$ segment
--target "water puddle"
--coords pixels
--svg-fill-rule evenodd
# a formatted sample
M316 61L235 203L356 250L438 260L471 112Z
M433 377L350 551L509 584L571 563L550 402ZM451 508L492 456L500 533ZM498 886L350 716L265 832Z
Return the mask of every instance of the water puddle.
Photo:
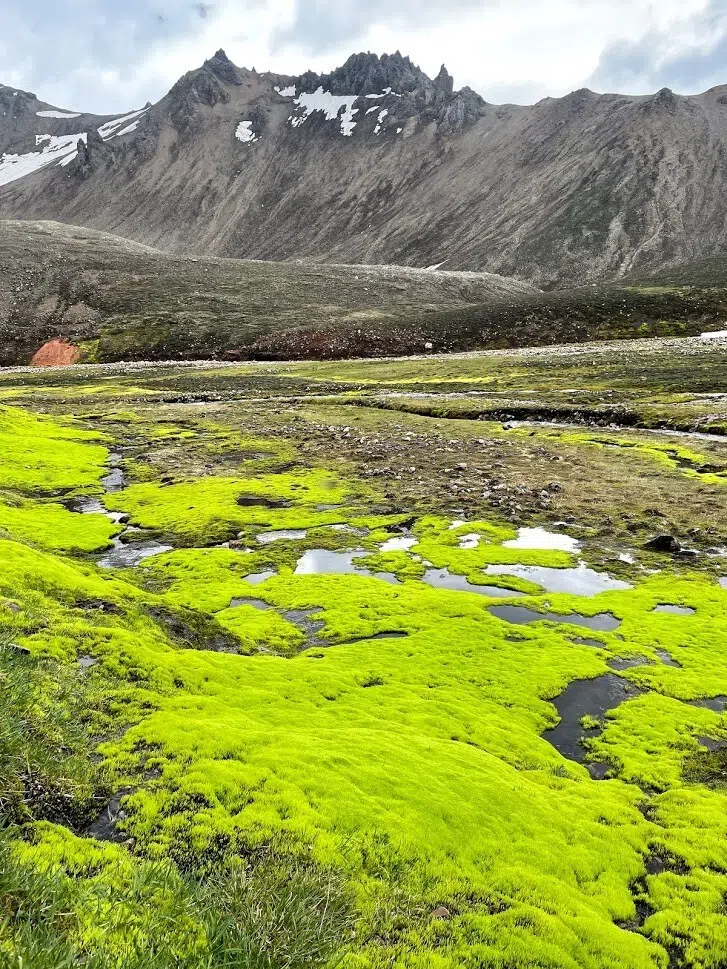
M340 645L350 645L365 642L382 640L403 639L408 637L409 633L405 631L384 631L367 636L348 640Z
M583 637L575 637L570 640L575 644L584 645L596 648L604 649L605 645L602 641L591 638Z
M685 607L667 604L662 604L657 606L651 611L654 613L661 613L675 615L686 616L695 615L696 610L690 607Z
M415 537L397 536L387 540L380 547L380 552L408 551L419 542Z
M321 640L317 635L325 626L325 622L310 618L324 611L318 607L307 609L299 609L283 610L281 614L283 618L303 632L307 640L306 648L317 646L324 646L329 644L325 640Z
M471 583L463 576L452 574L446 568L438 569L427 569L423 579L425 583L435 588L464 592L472 592L477 594L494 598L511 598L524 596L521 592L491 585L479 585Z
M267 611L273 608L268 603L263 600L245 597L243 598L233 598L229 604L229 608L237 608L243 606L249 606L261 611Z
M380 572L374 573L355 564L356 559L368 555L364 549L359 549L347 552L339 552L320 549L312 549L305 552L297 562L295 574L302 575L341 574L356 575L376 578L391 584L401 584L396 576L387 572Z
M529 581L552 593L566 593L589 597L607 591L620 591L632 588L630 584L603 572L598 572L581 563L578 567L561 569L536 566L512 565L489 565L485 573L492 575L509 575Z
M328 526L322 526L324 527L328 527L336 531L343 532L355 535L358 537L364 537L368 536L370 530L366 527L356 527L343 523L338 523Z
M273 509L290 508L291 502L281 499L270 499L258 496L241 496L236 499L236 503L242 507L263 507L269 509Z
M700 736L696 738L703 747L710 751L715 751L727 749L727 740L723 739L716 739L703 736Z
M79 657L78 662L79 667L83 670L87 670L98 664L99 660L87 655Z
M614 657L607 662L608 667L615 671L622 671L642 666L651 665L651 661L642 656L628 658L620 657Z
M621 621L609 613L601 613L594 616L585 616L577 613L569 614L544 613L535 611L523 606L504 605L488 607L488 610L491 614L504 621L517 624L526 624L544 621L582 626L593 630L606 632L615 630L621 625Z
M681 664L675 660L673 658L667 650L659 648L654 651L663 664L675 668L681 668Z
M518 529L518 538L503 542L503 547L536 550L555 550L573 553L578 552L582 544L576 539L564 534L554 533L540 527L524 527Z
M261 584L270 578L274 577L277 573L273 570L265 570L265 571L249 574L243 580L252 585L256 585Z
M478 548L482 536L476 533L472 533L460 537L459 544L459 548L463 550L473 550Z
M579 680L571 683L561 695L553 701L561 720L557 726L544 732L542 737L547 740L566 758L583 763L586 756L586 751L583 745L584 729L580 722L583 717L589 716L601 721L608 711L614 710L622 703L639 695L640 691L628 681L610 673L591 680ZM602 779L609 766L601 764L587 765L593 776Z
M256 540L262 544L268 544L276 541L287 540L303 540L307 535L307 529L288 529L286 530L280 530L261 533L256 536Z
M725 577L720 577L718 581L721 588L726 589L727 589L727 576Z
M722 695L709 698L702 698L695 700L687 701L689 705L710 710L717 713L723 713L727 711L727 696Z

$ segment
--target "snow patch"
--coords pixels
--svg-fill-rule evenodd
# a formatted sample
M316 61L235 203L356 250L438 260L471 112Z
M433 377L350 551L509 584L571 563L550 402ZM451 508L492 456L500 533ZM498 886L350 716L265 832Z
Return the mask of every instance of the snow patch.
M76 156L78 140L86 141L88 135L84 132L60 136L36 135L36 146L43 146L40 151L26 153L22 155L14 154L3 154L0 158L0 185L4 185L34 173L56 162L65 166Z
M717 340L727 339L727 330L718 331L705 332L700 335L702 340Z
M291 97L295 97L296 93L296 85L292 85L281 89L279 86L275 86L274 90L282 97L286 98Z
M375 112L379 110L378 106L374 105L366 110L366 115L368 115ZM372 97L369 95L367 95L367 97Z
M122 133L126 133L127 127L130 123L136 119L140 119L149 109L145 108L130 113L124 116L113 119L105 123L97 129L103 140L107 140Z
M384 108L379 113L376 126L374 130L374 134L378 135L381 129L382 124L389 112L388 109Z
M124 135L128 134L136 130L140 120L136 120L129 125L118 132L113 137L120 137Z
M48 110L46 111L40 111L36 112L36 116L42 118L67 119L72 119L80 117L80 113L76 113L52 110Z
M235 134L237 139L244 143L251 143L256 141L259 139L252 129L252 121L243 121L237 126Z
M354 117L359 111L352 106L358 99L358 95L348 96L336 96L324 91L321 85L314 93L302 93L295 101L296 105L303 113L292 118L290 123L294 127L299 127L307 121L314 112L320 111L324 113L325 119L330 121L338 120L340 114L341 133L346 137L351 136L356 124Z

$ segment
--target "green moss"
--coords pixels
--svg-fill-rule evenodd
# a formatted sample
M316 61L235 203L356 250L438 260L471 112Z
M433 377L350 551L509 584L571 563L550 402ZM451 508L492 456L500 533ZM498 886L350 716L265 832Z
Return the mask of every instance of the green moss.
M317 506L354 500L364 493L363 489L355 489L335 474L324 470L313 469L243 478L210 477L165 487L154 484L137 484L106 498L106 504L111 509L128 512L135 524L178 536L185 542L211 543L229 538L231 533L251 528L272 530L313 527L341 521L341 514L334 511L316 511ZM256 498L262 504L249 506L240 505L237 499ZM265 501L283 504L289 503L290 507L265 507Z
M0 503L0 536L31 543L42 549L70 552L90 552L103 550L111 545L111 538L123 529L102 514L81 515L69 511L61 505L20 499L11 504L6 496L6 503Z
M97 659L104 703L94 717L105 774L127 789L123 830L135 849L97 844L45 823L13 838L12 859L28 879L53 875L55 888L38 881L37 897L64 900L65 923L46 920L73 958L91 953L106 966L126 965L142 945L161 962L166 922L168 965L214 965L211 931L183 874L211 870L232 858L254 858L278 844L319 871L342 870L362 912L355 938L344 918L347 969L545 966L585 969L665 969L673 949L691 966L718 966L723 952L727 792L688 769L701 737L726 738L725 718L686 701L727 693L727 658L724 654L726 592L707 573L663 573L634 579L634 588L588 597L544 594L531 584L506 581L544 621L517 627L493 616L487 596L432 588L420 581L425 565L404 553L378 550L406 515L369 513L380 495L348 471L309 467L245 474L246 456L234 474L199 476L168 486L149 480L107 497L109 507L129 512L136 523L190 543L220 541L241 530L254 550L180 548L121 576L59 553L98 547L100 523L52 504L13 498L0 506L9 538L0 539L0 630L23 648L70 663L85 652ZM4 488L97 489L106 450L69 427L1 409L18 482ZM509 523L478 520L453 528L450 516L434 511L415 520L413 554L482 585L488 564L517 562L559 568L576 564L568 553L505 547L517 532ZM595 783L584 766L563 758L542 734L559 719L552 701L572 682L605 674L610 656L641 655L648 662L622 674L645 691L599 720L585 716L589 757L610 763L614 779ZM282 451L251 433L236 440L211 427L191 429L178 420L153 435L158 445L232 456L242 439L275 461ZM303 548L365 548L364 567L398 574L400 585L361 575L297 575L293 568ZM610 612L621 621L617 632L597 634L601 648L574 641L581 630L547 616ZM315 610L327 648L318 648L284 616L290 610ZM294 527L312 529L302 543L252 544L259 531ZM19 926L0 925L4 953L24 952ZM22 912L38 913L15 883L5 890ZM664 602L692 606L693 616L653 613ZM629 931L638 900L649 908L642 932ZM216 630L226 630L239 649L215 651ZM364 536L322 528L334 522L372 530ZM240 497L285 502L285 508L237 504ZM272 608L230 607L235 599L260 598ZM646 858L663 858L667 870L647 877ZM35 444L31 460L18 444L29 427ZM463 534L483 536L475 549L459 548ZM671 473L670 457L656 448L659 467ZM136 422L137 441L150 439L149 427ZM275 573L257 585L246 579L263 570ZM442 904L450 910L449 920L429 917ZM278 880L265 898L282 894ZM679 665L664 663L662 649Z
M217 612L216 618L221 625L233 632L248 651L275 652L285 655L292 653L304 647L306 642L304 634L292 624L281 617L275 611L262 611L247 604Z
M98 434L82 430L70 424L63 425L57 422L37 417L16 408L0 407L0 488L16 489L26 493L53 492L96 485L104 472L103 467L108 455L106 448L94 442L101 440Z

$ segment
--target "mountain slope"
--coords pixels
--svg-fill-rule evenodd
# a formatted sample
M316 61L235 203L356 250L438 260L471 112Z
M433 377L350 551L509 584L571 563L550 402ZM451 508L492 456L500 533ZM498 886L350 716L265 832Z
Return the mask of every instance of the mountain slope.
M422 351L429 340L430 322L443 313L491 302L504 306L534 292L527 284L487 274L438 272L395 267L317 266L172 256L109 234L52 223L0 221L0 365L27 363L46 341L61 339L85 345L85 352L101 360L212 357L225 354L254 355L256 345L270 333L278 341L291 329L307 332L309 351L336 356L336 338L322 335L328 331L349 333L362 347L367 340L385 347L392 331L404 349Z
M678 263L726 251L727 237L727 88L717 88L697 97L679 97L666 90L650 97L600 96L586 90L526 107L488 105L471 90L456 91L445 69L432 81L405 58L356 55L330 76L285 77L238 69L220 51L200 69L184 76L158 104L126 119L37 117L46 106L0 88L0 152L35 153L35 135L86 136L76 156L0 186L0 217L55 219L110 231L172 252L268 259L352 263L384 263L491 271L553 286L617 277L631 271Z
M45 362L72 362L76 356L97 361L212 358L273 359L371 356L541 345L650 335L697 334L706 329L723 329L727 313L727 262L714 261L704 286L665 285L650 279L543 293L522 282L486 274L419 270L410 268L279 263L176 256L97 231L46 222L0 221L0 365L26 364L40 351ZM684 279L704 270L681 266L677 276ZM59 339L73 346L45 345Z

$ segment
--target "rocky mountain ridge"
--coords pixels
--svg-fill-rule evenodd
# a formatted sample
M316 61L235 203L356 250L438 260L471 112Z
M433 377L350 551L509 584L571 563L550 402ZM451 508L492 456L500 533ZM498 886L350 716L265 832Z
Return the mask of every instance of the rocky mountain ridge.
M720 87L692 98L665 90L651 96L598 95L586 90L531 106L492 106L468 88L457 90L445 67L432 80L404 55L356 54L331 74L292 77L239 68L221 51L179 80L159 103L118 116L102 117L57 109L24 92L0 86L0 218L50 219L109 231L172 253L315 262L389 264L493 272L551 288L620 277L633 271L672 265L725 252L727 240L727 87Z

